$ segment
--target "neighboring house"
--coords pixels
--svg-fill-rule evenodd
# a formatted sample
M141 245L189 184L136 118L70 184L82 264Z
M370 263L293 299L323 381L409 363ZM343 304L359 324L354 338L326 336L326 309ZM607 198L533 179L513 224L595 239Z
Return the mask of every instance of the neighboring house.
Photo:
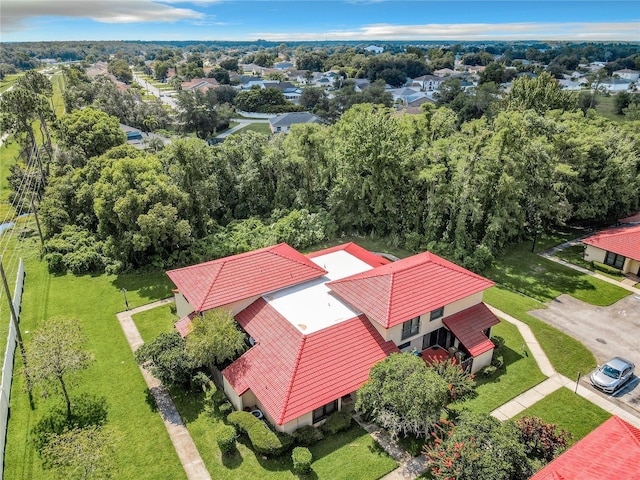
M617 76L622 79L625 79L634 82L638 81L640 77L640 71L636 70L626 69L621 69L623 70L618 70L613 72L612 74L614 77Z
M438 90L440 85L444 78L438 76L430 75L424 75L413 79L412 85L417 85L423 90L427 91L431 91Z
M622 218L618 220L618 223L623 224L628 224L633 225L640 224L640 212L637 213L628 217Z
M619 269L624 273L628 273L640 275L640 225L631 225L612 228L601 231L581 241L586 245L584 256L585 261L596 261L613 267Z
M492 286L492 282L428 252L392 262L353 243L348 243L305 255L284 244L166 272L176 286L175 295L178 313L182 318L175 326L184 337L189 333L192 319L201 312L220 307L230 311L249 338L250 348L222 372L222 385L235 409L258 408L279 431L290 432L302 426L316 424L354 399L354 392L367 380L370 367L393 352L406 351L421 352L424 361L453 356L474 372L490 363L494 346L489 339L491 327L499 322L482 301L483 291Z
M613 416L602 424L532 476L530 480L585 480L594 479L637 480L639 477L638 468L640 457L640 430L616 416Z
M354 88L356 92L361 92L365 90L367 88L371 86L371 82L367 79L361 79L357 78L359 79L354 79L350 80L354 83Z
M280 62L274 63L273 67L276 69L281 70L288 70L293 68L294 66L295 65L291 62L284 61Z
M210 89L214 89L219 86L219 82L214 78L195 78L189 81L181 83L181 87L183 91L197 91L205 92Z
M155 138L160 139L164 145L170 144L168 143L172 142L168 139L159 135L152 133L143 132L133 127L124 124L120 124L121 130L125 132L127 139L127 144L131 145L137 148L142 150L147 148L149 141Z
M601 81L598 85L598 89L607 91L612 92L617 92L628 91L631 87L633 83L632 81L627 79L621 78L610 78Z
M307 112L291 112L289 113L285 113L269 119L270 126L272 133L288 133L292 125L296 124L315 123L322 124L322 120L317 116Z
M385 48L380 46L374 45L370 45L367 47L363 49L369 52L375 54L379 54L383 53L384 49Z
M460 74L454 70L448 68L444 68L442 69L436 70L432 73L436 76L441 77L445 77Z

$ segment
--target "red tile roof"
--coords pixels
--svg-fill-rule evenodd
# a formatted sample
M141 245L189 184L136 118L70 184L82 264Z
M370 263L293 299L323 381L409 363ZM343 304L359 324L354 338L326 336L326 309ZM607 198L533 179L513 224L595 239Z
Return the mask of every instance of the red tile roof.
M389 328L463 298L493 286L493 282L452 263L430 252L425 252L326 284L330 289L355 308L363 312L371 319L376 321L385 328Z
M469 352L471 356L476 357L494 348L494 344L489 339L482 331L500 322L498 318L492 313L484 303L478 304L447 317L443 317L443 322L459 340Z
M630 258L640 261L640 225L635 226L619 227L603 230L592 236L582 240L583 243Z
M175 322L174 326L178 332L183 338L187 336L191 331L193 319L197 313L193 312L188 315Z
M327 272L287 244L282 243L277 245L174 270L168 271L168 275L197 313L246 299L323 276Z
M282 425L338 398L356 390L367 380L371 366L391 353L399 351L393 342L385 342L367 318L361 315L308 335L302 334L264 300L260 298L236 316L236 321L257 341L253 347L222 372L237 393L242 394L250 388L277 424Z
M627 480L638 480L640 476L638 472L638 467L640 459L640 430L617 417L613 416L535 474L530 480L554 480L558 479L573 480L597 480L604 479Z
M371 252L352 242L342 244L305 255L309 258L314 258L338 251L344 251L375 268L376 267L390 263L391 261L381 256Z
M619 223L630 224L635 224L640 223L640 212L625 218L619 219Z

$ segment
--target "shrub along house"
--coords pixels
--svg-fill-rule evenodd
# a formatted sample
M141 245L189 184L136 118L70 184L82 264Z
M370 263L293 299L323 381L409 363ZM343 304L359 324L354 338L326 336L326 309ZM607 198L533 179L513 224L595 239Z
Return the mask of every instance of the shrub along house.
M352 242L305 255L283 244L167 272L177 287L175 294L178 313L182 318L175 326L183 336L188 334L193 316L213 308L227 308L250 337L251 347L222 372L224 390L236 409L258 407L278 430L290 432L302 426L316 424L354 399L351 395L367 380L370 367L393 352L410 351L422 355L425 361L454 356L466 367L476 371L490 363L494 345L489 339L491 327L499 322L482 302L483 291L494 283L428 252L394 262L365 250Z

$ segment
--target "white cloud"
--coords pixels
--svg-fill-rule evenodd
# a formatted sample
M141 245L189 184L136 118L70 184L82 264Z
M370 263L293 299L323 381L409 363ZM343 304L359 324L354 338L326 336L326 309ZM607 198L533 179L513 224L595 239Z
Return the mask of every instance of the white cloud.
M169 22L173 22L187 19L200 19L204 17L203 13L188 8L177 8L173 6L148 0L59 0L55 1L47 0L2 0L2 30L7 33L27 29L28 20L33 17L52 16L75 18L89 18L95 21L105 23Z
M256 32L252 37L275 41L289 41L298 40L302 41L323 40L498 40L590 40L594 41L603 40L639 41L640 22L621 22L599 23L575 22L552 23L520 22L491 24L486 23L468 24L432 24L410 25L380 24L366 25L354 30L336 30L324 32L300 32L282 33Z

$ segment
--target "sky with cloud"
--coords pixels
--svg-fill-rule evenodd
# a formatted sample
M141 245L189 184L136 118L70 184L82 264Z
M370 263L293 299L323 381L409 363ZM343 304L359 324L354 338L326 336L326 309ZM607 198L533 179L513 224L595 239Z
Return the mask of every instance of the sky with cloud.
M255 40L259 38L276 41L315 40L526 40L530 39L595 41L602 40L640 41L640 0L571 0L567 1L545 0L532 1L524 0L474 1L442 0L131 0L2 0L0 4L1 27L0 41L102 40Z

